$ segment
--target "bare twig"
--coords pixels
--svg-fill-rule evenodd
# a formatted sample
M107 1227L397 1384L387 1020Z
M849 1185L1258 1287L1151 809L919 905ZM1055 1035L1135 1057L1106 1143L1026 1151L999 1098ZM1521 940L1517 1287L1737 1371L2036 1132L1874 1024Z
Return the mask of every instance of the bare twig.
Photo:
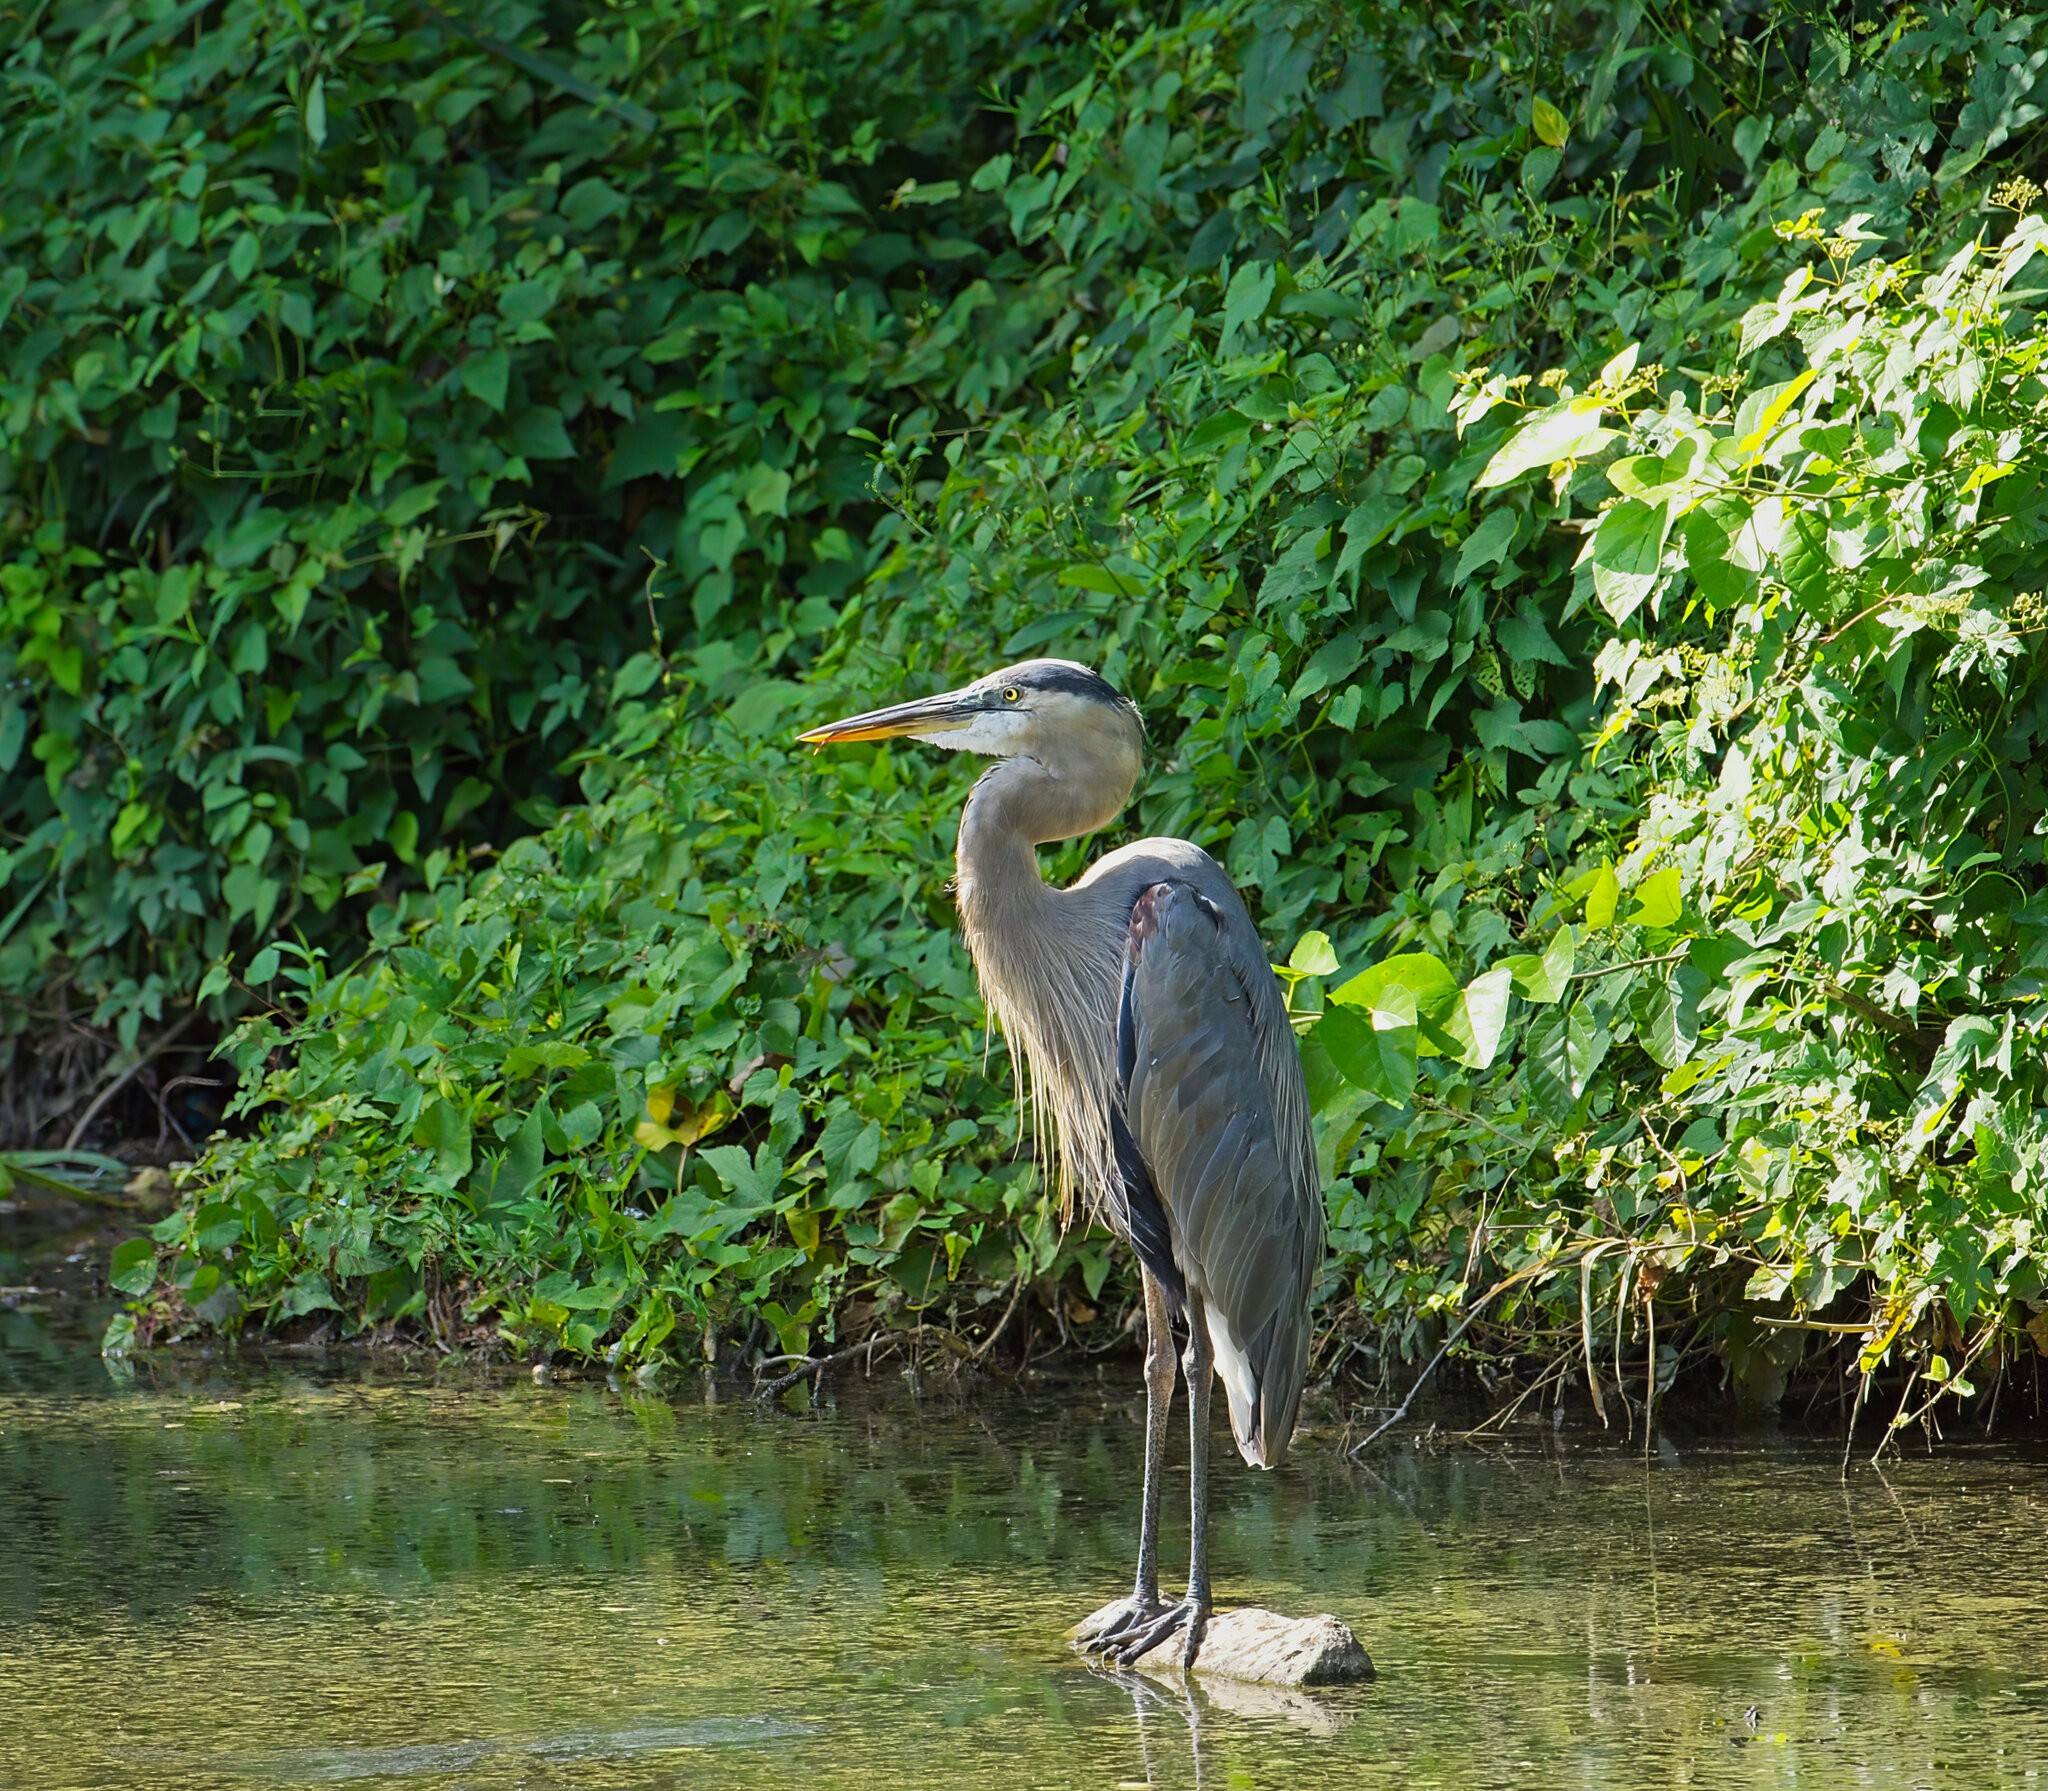
M1689 947L1663 954L1635 959L1570 974L1566 980L1573 982L1592 980L1621 972L1675 962L1688 955Z
M1381 1424L1345 1452L1349 1459L1356 1460L1381 1435L1405 1418L1422 1387L1451 1350L1495 1298L1513 1284L1526 1278L1531 1271L1524 1270L1501 1281L1480 1298L1447 1338L1419 1375L1404 1399Z
M803 1380L822 1373L826 1369L851 1359L875 1347L875 1339L871 1338L817 1358L805 1358L801 1367L756 1387L755 1396L762 1399L772 1398Z
M154 1094L160 1117L160 1125L157 1146L161 1150L166 1142L169 1131L175 1129L179 1137L188 1148L192 1148L195 1142L171 1112L168 1103L168 1095L181 1086L194 1086L216 1088L226 1086L219 1079L193 1075L186 1075L173 1078Z
M986 1358L998 1340L1003 1336L1019 1306L1027 1285L1027 1279L1021 1272L1016 1278L1010 1299L997 1325L973 1352L971 1359L978 1363Z
M1847 1007L1861 1018L1900 1039L1918 1042L1923 1037L1922 1028L1900 1015L1884 1008L1829 978L1822 977L1815 980L1822 991Z
M1598 1247L1585 1253L1580 1260L1580 1285L1581 1329L1586 1378L1595 1411L1605 1429L1611 1427L1594 1359L1594 1345L1591 1280Z
M828 1369L866 1353L871 1368L874 1355L879 1350L912 1343L922 1338L933 1337L950 1346L956 1356L967 1356L965 1345L943 1327L921 1323L903 1331L875 1332L865 1339L821 1357L803 1358L803 1366L755 1388L755 1397L764 1399L773 1397L802 1380L821 1374Z
M171 1047L201 1016L195 1008L162 1034L124 1071L96 1097L73 1127L65 1142L65 1150L75 1150L79 1147L92 1122L119 1093L153 1060Z

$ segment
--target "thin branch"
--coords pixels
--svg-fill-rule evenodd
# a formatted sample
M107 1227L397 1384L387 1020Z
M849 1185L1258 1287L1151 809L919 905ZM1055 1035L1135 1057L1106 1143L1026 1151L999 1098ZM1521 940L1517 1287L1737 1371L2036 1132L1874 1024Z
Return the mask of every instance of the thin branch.
M876 1340L871 1338L817 1358L804 1358L802 1366L755 1388L755 1397L762 1399L772 1398L798 1383L875 1347Z
M1448 1337L1418 1376L1406 1397L1380 1425L1346 1452L1347 1458L1355 1460L1381 1435L1406 1417L1422 1387L1449 1353L1497 1296L1515 1283L1526 1278L1533 1271L1524 1270L1503 1280L1481 1297Z
M1917 1042L1923 1037L1921 1028L1902 1016L1883 1008L1828 978L1815 978L1822 991L1840 1002L1863 1019L1896 1037Z
M1027 1285L1027 1278L1020 1273L1016 1278L1011 1297L997 1325L972 1353L971 1359L978 1363L985 1359L996 1343L1004 1334L1019 1306Z
M1604 1429L1611 1427L1594 1359L1594 1344L1591 1281L1594 1264L1599 1251L1597 1247L1583 1255L1579 1261L1581 1331L1586 1378L1593 1405Z
M1622 962L1590 970L1573 972L1566 980L1573 982L1592 980L1620 972L1675 962L1687 956L1690 947L1684 947L1669 953Z
M159 1037L123 1072L96 1097L73 1127L65 1142L65 1150L77 1150L91 1124L104 1109L139 1073L148 1064L172 1046L201 1016L195 1008Z

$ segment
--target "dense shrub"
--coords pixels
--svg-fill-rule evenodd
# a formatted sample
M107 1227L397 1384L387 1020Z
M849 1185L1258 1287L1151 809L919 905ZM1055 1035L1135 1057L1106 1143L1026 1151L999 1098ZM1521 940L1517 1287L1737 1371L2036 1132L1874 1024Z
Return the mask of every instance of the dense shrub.
M2048 679L2042 573L2048 538L2048 337L2041 328L2048 221L2030 214L2000 243L1966 245L1932 272L1881 254L1855 220L1825 231L1813 212L1780 229L1810 253L1739 327L1748 378L1725 390L1619 357L1583 395L1562 382L1501 447L1485 477L1513 481L1546 466L1588 514L1583 563L1607 635L1594 664L1607 698L1594 751L1628 758L1638 816L1617 859L1553 889L1536 940L1579 968L1479 1100L1489 1131L1458 1140L1504 1177L1493 1224L1538 1231L1581 1206L1583 1227L1612 1237L1613 1298L1649 1300L1667 1275L1672 1308L1709 1317L1706 1335L1755 1389L1773 1391L1853 1289L1866 1374L1895 1352L1934 1390L1999 1355L2034 1318L2048 1281L2047 783ZM1477 424L1515 383L1475 378L1462 414ZM2005 197L2025 206L2039 191L2016 181Z
M1036 5L786 7L780 33L714 4L482 8L477 38L434 9L160 3L140 8L58 4L0 24L5 201L0 217L0 1034L61 991L132 1045L142 1020L189 1002L208 964L274 936L359 937L364 905L418 879L435 852L539 826L573 788L557 770L645 680L650 629L710 634L767 668L820 637L861 568L866 451L850 436L965 380L985 404L1012 400L1041 357L1049 296L988 242L991 202L931 177L979 159L997 124L976 96L989 80L1024 81L1048 48ZM677 574L649 597L650 555Z
M953 333L892 420L865 422L877 503L841 543L815 535L787 569L838 568L809 643L673 622L667 699L645 707L658 659L633 660L611 742L586 763L591 801L489 870L386 905L364 967L287 972L288 1014L246 1035L252 1068L279 1042L261 1135L215 1153L188 1208L119 1265L130 1288L179 1290L148 1321L336 1305L351 1322L417 1310L447 1288L530 1343L675 1350L670 1332L758 1311L795 1343L817 1328L1030 1275L1067 1320L1104 1286L1097 1246L974 1228L1036 1198L1014 1166L941 886L956 776L909 753L797 773L768 739L799 716L980 670L1003 654L1061 650L1100 664L1146 707L1157 755L1131 824L1212 844L1283 951L1306 926L1301 999L1312 1010L1333 966L1382 961L1311 1033L1346 1340L1398 1348L1487 1275L1607 1245L1640 1287L1681 1265L1642 1254L1666 1208L1620 1210L1602 1178L1647 1062L1687 1069L1652 1017L1601 1007L1609 923L1678 924L1642 894L1618 909L1621 876L1668 895L1663 862L1625 856L1667 767L1614 723L1615 626L1693 628L1675 599L1621 614L1613 580L1677 577L1636 537L1621 567L1577 561L1578 486L1483 477L1503 432L1474 396L1553 367L1621 402L1740 381L1738 326L1785 278L1784 218L1859 213L1893 253L1975 231L1988 154L2037 117L2031 23L1983 10L1858 40L1778 15L1706 7L1652 29L1636 12L1370 14L1223 8L1086 36L1075 18L977 125L989 140L894 199L959 208L1006 281L924 314ZM685 543L656 551L658 601L696 603L717 572ZM658 403L705 404L716 356L693 340ZM1533 465L1615 454L1599 416L1578 413L1580 436ZM1654 977L1617 998L1675 1001Z

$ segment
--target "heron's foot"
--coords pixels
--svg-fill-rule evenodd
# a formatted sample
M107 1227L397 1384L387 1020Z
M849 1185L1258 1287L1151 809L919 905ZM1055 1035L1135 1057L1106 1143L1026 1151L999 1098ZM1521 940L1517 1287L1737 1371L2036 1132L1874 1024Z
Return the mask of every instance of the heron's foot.
M1183 1670L1191 1669L1197 1659L1210 1609L1207 1601L1190 1596L1167 1608L1148 1623L1139 1627L1109 1651L1111 1658L1121 1665L1130 1666L1177 1633L1186 1633L1180 1660Z
M1155 1597L1147 1599L1135 1595L1113 1609L1102 1627L1083 1644L1084 1651L1095 1654L1110 1654L1122 1642L1154 1624L1167 1609Z

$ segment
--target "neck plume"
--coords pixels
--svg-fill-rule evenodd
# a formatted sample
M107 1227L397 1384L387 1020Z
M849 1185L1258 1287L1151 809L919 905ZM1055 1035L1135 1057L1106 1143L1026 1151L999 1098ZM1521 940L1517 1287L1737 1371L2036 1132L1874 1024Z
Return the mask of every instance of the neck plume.
M1095 830L1116 818L1134 785L1139 765L1135 740L1112 761L1067 769L1024 757L1001 760L978 781L962 815L958 847L958 895L965 937L985 997L1010 1052L1020 1095L1030 1109L1040 1162L1059 1189L1063 1217L1071 1217L1077 1197L1106 1216L1121 1214L1122 1190L1115 1166L1109 1107L1114 1087L1114 1044L1126 915L1114 913L1084 887L1059 891L1043 882L1035 847Z

